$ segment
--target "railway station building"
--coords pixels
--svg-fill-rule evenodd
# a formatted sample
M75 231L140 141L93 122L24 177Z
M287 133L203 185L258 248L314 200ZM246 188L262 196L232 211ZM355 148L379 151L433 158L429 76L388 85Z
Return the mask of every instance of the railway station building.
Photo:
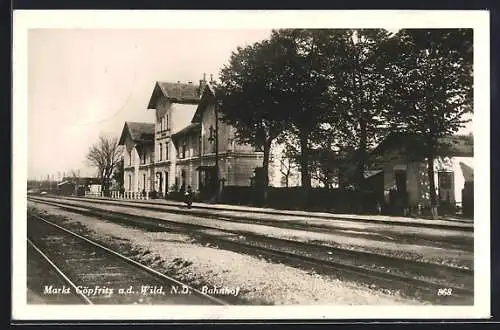
M262 166L263 153L249 145L238 143L235 139L235 128L222 121L216 113L213 86L203 78L198 84L156 81L146 111L155 111L155 123L125 122L119 142L124 147L124 190L130 192L156 192L160 197L174 191L180 191L189 186L205 200L214 196L218 185L233 186L250 186L256 168ZM216 158L219 170L218 181L216 173Z
M125 191L152 191L154 186L153 176L154 170L154 123L130 122L125 122L119 141L119 145L123 146L124 175L123 182Z

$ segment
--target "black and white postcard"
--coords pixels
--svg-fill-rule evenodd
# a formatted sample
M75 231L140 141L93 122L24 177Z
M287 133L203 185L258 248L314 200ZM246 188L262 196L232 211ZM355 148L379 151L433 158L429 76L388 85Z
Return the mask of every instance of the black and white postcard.
M15 11L13 34L13 175L13 320L91 320L302 319L488 318L490 313L489 116L489 15L487 11Z

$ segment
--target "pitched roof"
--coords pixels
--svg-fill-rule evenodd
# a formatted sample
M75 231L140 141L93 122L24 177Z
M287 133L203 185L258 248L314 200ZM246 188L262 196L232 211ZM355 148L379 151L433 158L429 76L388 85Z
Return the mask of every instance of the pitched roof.
M179 138L182 136L184 136L194 131L201 129L201 124L199 123L192 123L176 133L171 135L171 137L174 143L177 143Z
M452 136L446 136L438 139L439 146L438 153L439 156L451 156L472 157L474 153L473 148L473 135L454 135ZM421 147L421 138L416 135L404 133L392 133L385 138L371 153L373 155L381 155L386 151L391 149L403 151L406 150L416 150Z
M200 122L207 105L207 102L212 99L215 95L215 91L212 85L208 82L203 86L203 90L201 92L201 97L198 106L191 122L193 123Z
M444 144L450 148L449 152L454 156L472 157L474 154L474 148L473 135L456 135L452 136L442 137L439 141L442 144Z
M139 143L154 143L154 130L155 126L153 123L133 122L125 122L121 135L119 142L119 145L123 145L125 143L125 139L128 134L134 142Z
M149 109L153 109L156 107L156 103L159 97L163 96L172 102L178 103L197 104L200 99L200 95L199 86L191 83L183 83L177 82L177 83L157 81L154 88L147 107Z
M64 180L66 181L63 181L57 184L57 186L61 186L67 184L73 184L71 182Z

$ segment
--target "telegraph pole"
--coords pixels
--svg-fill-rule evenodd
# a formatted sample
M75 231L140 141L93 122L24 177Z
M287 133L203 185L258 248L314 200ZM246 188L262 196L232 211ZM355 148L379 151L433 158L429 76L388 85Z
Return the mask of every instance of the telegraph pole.
M216 180L217 187L216 192L216 202L219 202L220 196L220 189L221 181L220 183L219 162L219 157L218 152L219 146L218 141L219 143L219 132L218 125L219 121L218 110L217 102L214 94L214 103L215 125L215 158ZM210 78L210 83L214 82L213 81L213 76L211 73Z
M219 172L218 142L218 108L216 104L215 104L214 108L215 112L215 160L216 180L217 187L216 190L216 202L220 201L219 200L220 187Z

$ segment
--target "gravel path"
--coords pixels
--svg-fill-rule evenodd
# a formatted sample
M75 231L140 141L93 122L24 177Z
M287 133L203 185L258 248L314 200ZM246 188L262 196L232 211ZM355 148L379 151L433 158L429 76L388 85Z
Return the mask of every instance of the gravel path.
M122 247L130 245L139 259L152 265L163 269L168 273L176 276L181 280L196 285L222 286L231 288L240 287L239 297L251 304L325 304L368 305L423 304L423 302L405 298L395 294L385 294L351 282L344 282L284 265L272 263L253 257L194 243L191 237L185 235L162 232L150 232L134 229L92 218L63 211L51 206L37 204L36 208L49 214L67 217L66 224L80 224L90 230L94 238L113 244L121 243ZM30 201L27 206L34 206Z
M115 205L103 205L95 204L91 207L107 210L121 212L126 212L133 215L150 217L183 223L188 223L201 224L214 227L214 228L255 233L273 237L289 239L305 242L312 242L324 244L347 249L379 253L411 260L415 260L459 267L473 269L474 260L474 256L472 252L458 249L435 247L430 246L389 241L383 241L357 237L335 233L323 233L304 230L279 228L271 226L235 222L220 220L177 214L160 212ZM70 204L81 205L89 204L75 201L71 201Z

